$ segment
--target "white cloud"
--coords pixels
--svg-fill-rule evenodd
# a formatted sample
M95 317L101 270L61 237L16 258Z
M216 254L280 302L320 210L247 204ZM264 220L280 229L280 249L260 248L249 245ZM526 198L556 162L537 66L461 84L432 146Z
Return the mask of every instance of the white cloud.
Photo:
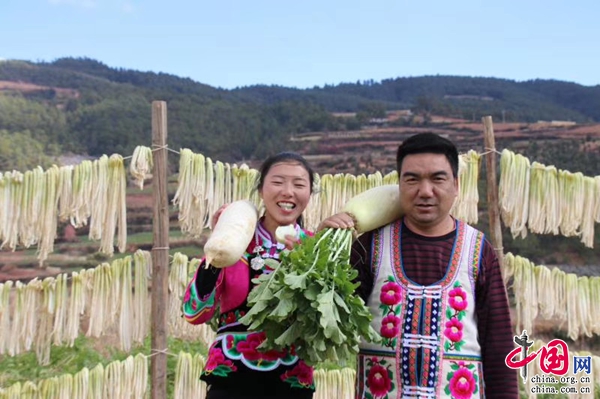
M87 8L91 8L96 7L97 4L95 0L48 0L50 4L57 5L66 5Z

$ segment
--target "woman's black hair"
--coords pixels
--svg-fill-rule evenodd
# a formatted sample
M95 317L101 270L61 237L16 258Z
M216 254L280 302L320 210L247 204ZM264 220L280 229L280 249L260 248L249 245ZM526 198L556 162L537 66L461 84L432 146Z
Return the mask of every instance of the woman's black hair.
M259 170L259 175L256 189L261 190L264 184L264 180L273 165L280 163L291 162L299 163L308 173L309 177L310 191L311 195L313 193L313 189L315 177L315 172L303 156L294 152L281 152L266 159L262 164ZM303 223L302 216L301 214L296 222L302 227Z

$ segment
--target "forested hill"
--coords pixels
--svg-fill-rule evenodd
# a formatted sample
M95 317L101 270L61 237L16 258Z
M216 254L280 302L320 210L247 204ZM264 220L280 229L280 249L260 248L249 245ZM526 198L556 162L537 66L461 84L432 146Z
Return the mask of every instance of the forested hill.
M438 76L388 79L380 82L368 81L302 89L273 86L254 86L225 90L168 74L136 71L109 67L96 60L64 58L51 63L35 63L20 61L0 61L0 169L21 168L44 163L45 157L67 152L97 155L114 153L129 154L136 145L149 144L151 124L150 103L154 100L165 100L168 104L169 143L172 148L188 147L225 161L259 158L275 151L290 147L289 139L292 134L316 131L357 130L365 121L384 115L387 110L411 109L415 115L438 115L471 120L490 114L497 120L532 122L539 120L569 120L583 123L600 121L600 86L588 87L568 82L540 80L517 82L503 79ZM336 117L336 112L356 112L352 117Z
M503 113L507 121L524 122L559 119L581 122L600 121L600 85L589 87L574 83L552 80L534 80L522 82L493 78L442 76L424 76L418 77L389 79L378 82L370 81L340 84L335 86L316 87L312 89L300 90L269 86L256 86L240 88L233 91L244 98L269 104L282 100L302 98L321 105L330 111L356 111L365 106L365 102L375 102L390 109L422 107L437 115L468 119L486 114L498 117Z

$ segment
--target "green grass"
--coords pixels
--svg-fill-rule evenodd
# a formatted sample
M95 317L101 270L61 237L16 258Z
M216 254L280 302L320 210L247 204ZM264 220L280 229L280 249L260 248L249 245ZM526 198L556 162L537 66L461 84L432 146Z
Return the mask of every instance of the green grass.
M144 345L134 348L128 353L123 352L115 348L103 348L102 352L95 349L101 344L101 340L95 340L81 336L75 342L74 347L58 346L53 346L51 350L51 358L50 365L46 366L39 365L34 351L12 357L4 355L0 357L0 386L6 388L17 382L31 381L35 383L41 380L50 378L64 374L75 374L85 367L91 369L100 364L106 365L114 361L121 361L130 356L134 356L139 353L150 354L150 337L145 341ZM206 346L199 342L192 342L171 338L168 342L168 352L175 355L182 351L193 354L198 353L206 356L207 352ZM167 361L168 372L167 377L169 390L172 392L178 356L168 356Z
M129 255L133 255L133 253L119 253L116 249L112 257L99 253L100 241L94 241L89 239L87 235L80 235L77 242L63 243L55 245L55 251L49 254L48 258L45 262L46 265L71 270L94 267L103 262L111 262ZM169 231L169 238L171 242L170 256L180 251L189 257L194 256L202 255L202 246L190 244L194 239L185 235L177 228ZM153 237L153 231L147 231L128 235L127 240L128 245L152 247ZM37 245L27 249L20 249L18 252L23 256L18 260L12 262L18 266L29 266L38 264L37 255ZM75 251L80 254L71 259L65 258L70 251Z
M136 233L128 235L127 240L127 244L135 244L137 245L142 244L153 243L153 231L149 231L145 232ZM172 240L174 239L189 238L183 234L180 229L174 229L169 231L169 239Z
M34 382L55 376L65 373L75 373L85 367L91 368L100 363L111 362L92 349L88 339L81 337L76 340L74 347L70 348L66 347L53 347L51 353L51 361L49 366L40 366L34 352L29 352L12 357L8 356L0 356L0 386L7 387L17 382L22 382L30 380Z
M203 248L199 246L195 246L191 245L192 246L187 246L172 248L170 249L169 253L172 257L175 253L181 253L185 255L189 258L202 256L203 252Z

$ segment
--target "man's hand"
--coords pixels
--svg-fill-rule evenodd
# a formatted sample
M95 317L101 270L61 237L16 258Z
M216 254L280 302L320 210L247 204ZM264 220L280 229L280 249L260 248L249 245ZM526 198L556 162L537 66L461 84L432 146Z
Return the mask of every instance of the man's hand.
M355 227L355 222L353 217L349 214L345 212L342 212L331 216L323 220L318 227L317 232L325 228L334 228L349 229Z

